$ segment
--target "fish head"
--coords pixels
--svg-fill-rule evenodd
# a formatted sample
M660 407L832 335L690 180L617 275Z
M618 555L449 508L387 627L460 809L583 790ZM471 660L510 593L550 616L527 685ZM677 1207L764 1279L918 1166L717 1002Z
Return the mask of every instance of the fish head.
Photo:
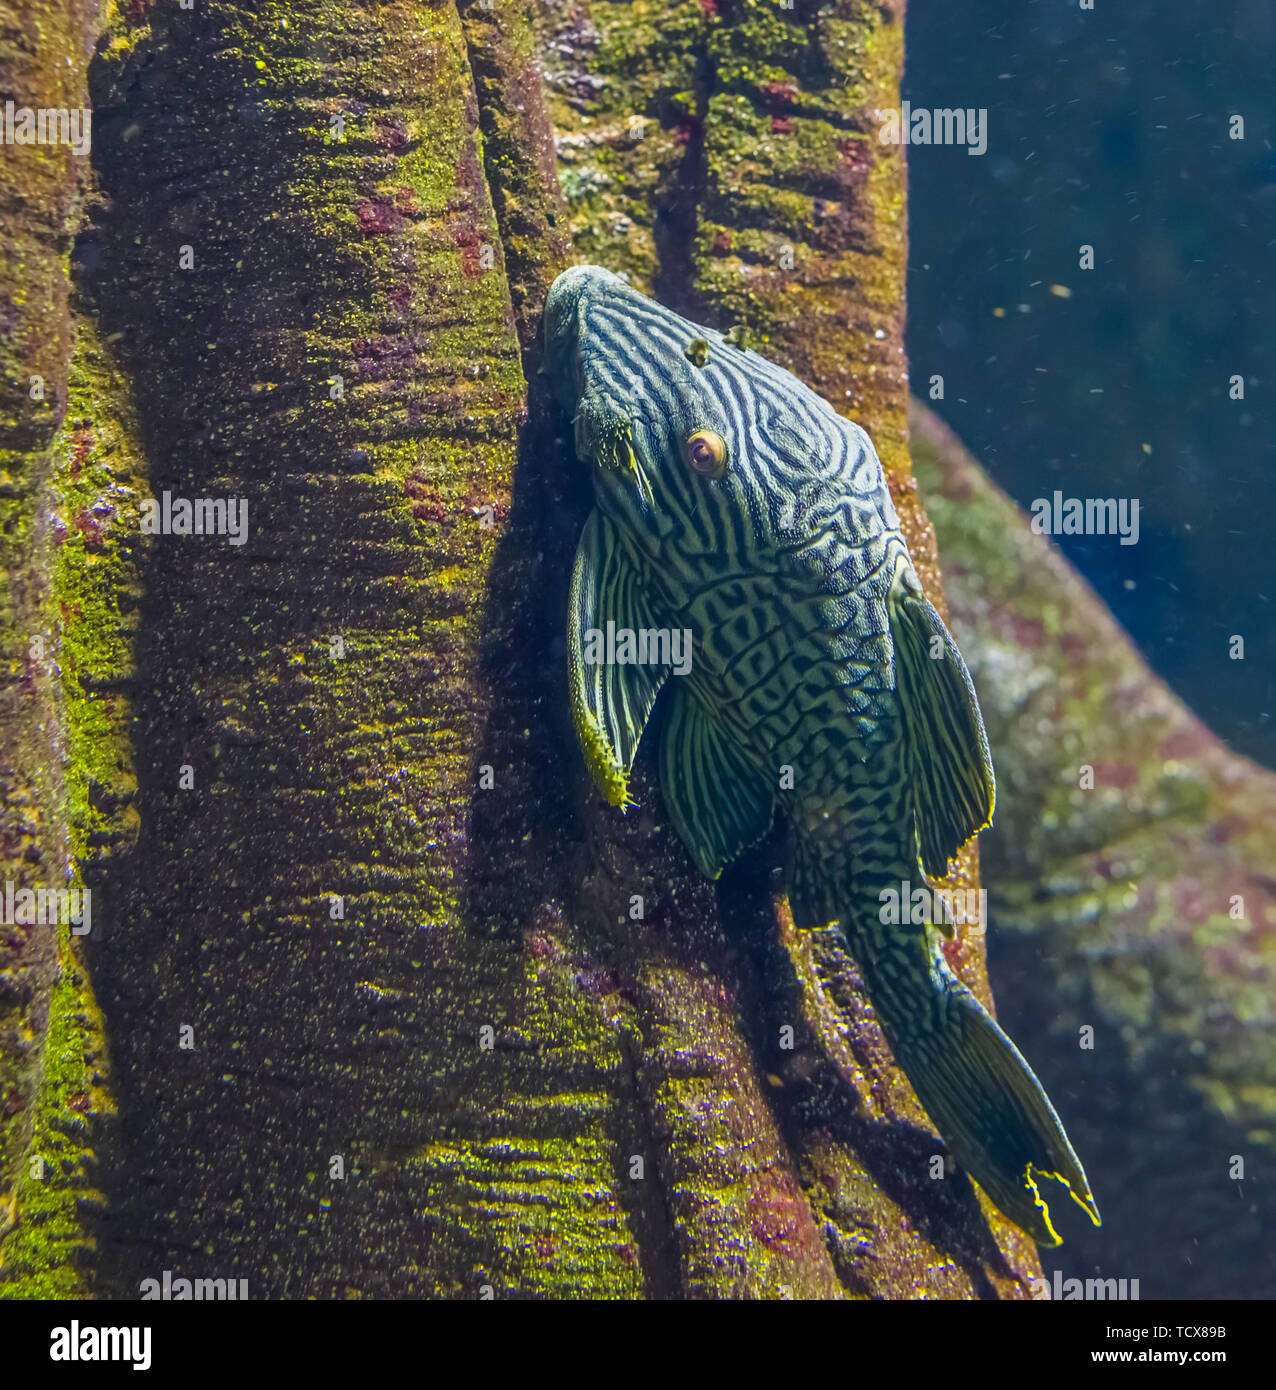
M873 527L898 525L869 436L788 372L712 329L695 324L640 293L618 276L597 266L576 266L559 276L550 289L544 316L545 371L557 400L573 416L576 453L592 469L596 504L621 527L633 545L657 565L673 545L682 555L711 554L718 566L726 553L748 568L768 565L776 552L800 543L824 517L847 514L841 503L849 488L867 499Z

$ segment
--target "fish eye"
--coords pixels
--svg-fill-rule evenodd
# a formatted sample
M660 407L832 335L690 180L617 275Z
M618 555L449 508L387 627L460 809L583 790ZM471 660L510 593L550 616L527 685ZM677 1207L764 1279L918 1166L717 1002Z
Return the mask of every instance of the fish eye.
M722 437L711 430L700 430L689 436L683 445L684 458L689 467L702 476L713 478L721 478L727 472L727 446Z

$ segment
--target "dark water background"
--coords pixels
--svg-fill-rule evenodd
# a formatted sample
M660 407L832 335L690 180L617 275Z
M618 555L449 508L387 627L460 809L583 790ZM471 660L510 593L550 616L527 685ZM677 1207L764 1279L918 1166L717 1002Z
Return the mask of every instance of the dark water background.
M930 402L1006 491L1025 507L1040 496L1140 498L1140 541L1124 548L1112 537L1059 537L1063 550L1101 594L1158 672L1234 748L1276 768L1276 164L1276 5L1270 0L1097 1L1092 13L1071 0L1018 0L955 6L944 0L909 0L904 96L918 107L988 108L988 149L978 158L959 147L910 147L909 352L914 392L925 399L931 374L943 374L946 399ZM1095 247L1095 270L1078 269L1080 245ZM1231 635L1245 637L1245 661L1228 659ZM1227 398L1232 374L1245 377L1245 400ZM1233 114L1244 116L1244 140L1227 136Z

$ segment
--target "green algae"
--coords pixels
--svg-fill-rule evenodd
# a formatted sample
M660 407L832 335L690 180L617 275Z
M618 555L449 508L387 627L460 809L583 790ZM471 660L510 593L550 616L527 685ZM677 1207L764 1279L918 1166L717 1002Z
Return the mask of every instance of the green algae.
M124 103L123 141L99 144L99 174L109 191L124 177L182 178L150 115L193 126L208 92L260 87L245 113L268 142L243 148L201 226L181 226L172 208L142 226L127 199L101 209L92 233L114 249L115 279L86 275L83 302L103 328L82 333L66 434L59 509L66 527L54 571L78 855L104 879L112 923L130 922L128 951L88 943L108 986L107 1024L127 1110L149 1117L139 1151L112 1150L103 1189L109 1209L142 1211L136 1250L98 1245L98 1286L117 1293L181 1257L153 1237L134 1176L149 1172L183 1210L202 1211L199 1246L269 1291L295 1290L314 1248L329 1250L319 1281L333 1291L478 1292L461 1268L500 1268L499 1285L511 1294L639 1290L645 1278L615 1187L616 1103L598 1115L596 1057L610 1055L588 1013L509 991L519 952L470 931L462 902L468 810L486 695L473 663L510 483L516 420L526 398L502 243L482 171L511 158L478 129L468 45L454 11L378 14L375 33L350 6L276 6L254 17L229 4L208 12L220 32L198 96L182 71L176 15L155 13L146 36L104 49L102 83ZM137 503L162 489L250 495L259 529L241 557L174 538L137 536ZM535 1163L456 1183L426 1238L417 1228L414 1152L434 1152L452 1130L478 1166L497 1164L493 1134L544 1153ZM541 1168L556 1177L540 1184L572 1233L554 1256L539 1229L493 1223L477 1189L523 1190ZM262 1171L293 1257L267 1271L233 1211L248 1174ZM298 1175L313 1170L313 1098L322 1096L319 1127L350 1162L352 1183L317 1202ZM263 1109L277 1057L312 1077L289 1124ZM288 982L298 952L319 961L312 1021L296 1028ZM358 1052L363 1008L385 1009L376 1047L401 1054L390 1071ZM198 250L193 278L158 269L154 247L187 239ZM175 1092L163 1086L179 1024L198 1038ZM303 323L288 312L287 286L300 274L323 308ZM283 195L270 242L245 245L238 232ZM99 808L106 803L145 828L105 844ZM209 1128L202 1110L237 1094L243 1127ZM315 1043L326 1035L354 1039L355 1059L332 1069ZM169 982L142 1019L122 1001L148 997L148 977ZM431 949L403 962L398 944L428 930ZM304 36L273 22L283 11L313 20ZM177 1164L150 1135L184 1135ZM328 140L333 112L349 108L344 141ZM178 762L195 768L191 795L175 790ZM117 365L103 353L102 334L128 344ZM271 494L283 476L298 500L290 510ZM478 1045L484 1027L498 1030L496 1056ZM284 564L256 560L259 535ZM100 518L123 486L136 495ZM254 359L220 345L254 342ZM131 398L137 419L107 406ZM216 417L215 450L200 430ZM328 927L333 893L345 914Z
M41 1064L41 1084L33 1110L30 1138L15 1188L8 1222L0 1222L0 1299L84 1298L91 1290L91 1245L84 1232L83 1204L101 1200L92 1187L94 1118L111 1107L101 1071L103 1048L101 1025L82 969L65 934L60 945L60 976L49 997L49 1016Z
M141 483L134 423L119 402L125 387L108 350L90 324L80 319L68 379L67 412L53 448L51 501L56 513L44 625L52 640L51 658L58 672L58 723L66 744L66 769L58 818L67 826L74 887L85 888L84 866L95 880L112 853L136 837L135 783L126 725L138 596L136 490ZM18 1298L84 1296L92 1287L84 1252L92 1248L81 1206L103 1114L114 1108L107 1084L101 1024L85 961L73 939L62 932L58 981L48 999L49 1023L26 1159L28 1171L15 1187L17 1226L3 1242L3 1296ZM30 1175L30 1159L41 1156L50 1170L42 1180Z
M893 154L862 171L866 105L898 79L900 28L886 13L838 5L810 45L774 5L532 7L498 2L499 15L475 6L383 7L374 24L353 4L209 5L217 36L202 65L182 70L180 18L166 11L104 45L101 78L137 131L101 153L108 192L193 178L192 160L148 132L148 114L200 131L203 108L238 112L256 143L229 144L209 217L192 224L157 198L158 232L123 205L95 212L95 230L118 257L118 284L87 276L86 302L128 349L109 370L95 335L82 334L75 377L90 395L137 402L110 426L100 400L75 410L62 448L84 454L58 510L73 521L109 496L127 452L150 489L291 491L295 506L258 510L272 554L252 582L165 537L136 539L118 514L100 545L90 526L70 527L58 558L59 643L89 684L66 690L77 847L106 873L134 958L95 957L114 987L169 982L145 1020L113 1001L107 1011L125 1103L183 1146L181 1163L149 1138L129 1157L175 1210L203 1210L197 1242L255 1287L286 1295L834 1297L1015 1289L969 1208L944 1216L948 1261L899 1215L933 1206L826 1132L847 1104L830 1105L758 1033L724 955L713 897L651 817L659 793L639 778L640 809L624 821L585 809L587 849L546 836L565 817L545 788L562 756L536 697L523 704L492 675L526 638L500 590L534 583L537 537L517 542L503 530L537 307L574 231L577 250L726 322L734 318L873 430L893 475L907 477L902 438L902 162ZM142 1218L138 1255L99 1251L99 1282L115 1292L181 1255L153 1227L124 1164L109 1177L107 1203ZM540 51L550 71L567 205L545 172L548 128L503 78ZM866 1016L853 1025L861 1094L890 1094L883 1120L918 1119ZM166 1037L192 1019L201 1042L175 1092L159 1083L175 1064ZM186 239L211 275L178 282L158 251ZM498 775L494 827L480 833L475 773L486 762ZM616 905L640 888L662 926L616 928ZM247 1189L276 1228L245 1235L235 1207ZM196 794L186 802L172 789L177 762L196 763ZM796 274L755 273L791 242ZM347 1157L348 1186L324 1177L329 1151ZM304 264L312 314L287 296ZM695 216L662 229L651 213L681 206ZM235 1105L213 1125L189 1100ZM220 299L227 280L260 319ZM262 1270L262 1242L290 1253ZM824 202L802 191L805 161ZM1034 1267L1002 1232L1017 1269Z
M62 145L11 149L0 175L0 205L6 230L0 253L0 564L7 578L0 595L0 877L19 886L80 884L68 871L64 759L55 676L55 624L51 617L49 487L56 432L65 406L70 324L67 305L70 240L85 164ZM71 1038L81 1009L91 1009L91 995L79 969L71 977L69 958L55 931L41 926L29 933L0 928L0 1283L5 1295L81 1287L78 1274L58 1268L73 1240L75 1174L87 1149L76 1141L86 1122L63 1104L69 1096L78 1105L86 1090L74 1084ZM6 95L33 105L83 106L86 62L95 5L75 1L60 6L18 3L0 40L0 75ZM56 1151L59 1163L34 1179L30 1160Z

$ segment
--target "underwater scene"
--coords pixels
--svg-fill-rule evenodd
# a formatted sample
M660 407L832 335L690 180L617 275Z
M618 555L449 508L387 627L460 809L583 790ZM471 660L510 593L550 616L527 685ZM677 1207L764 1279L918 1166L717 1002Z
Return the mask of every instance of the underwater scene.
M36 1360L152 1363L150 1314L93 1312L103 1302L426 1300L1036 1301L1100 1305L1076 1357L1225 1361L1227 1309L1160 1319L1139 1303L1276 1298L1276 561L1275 11L1263 1L1036 0L966 6L882 0L2 0L0 30L0 1301L12 1313L46 1301Z

